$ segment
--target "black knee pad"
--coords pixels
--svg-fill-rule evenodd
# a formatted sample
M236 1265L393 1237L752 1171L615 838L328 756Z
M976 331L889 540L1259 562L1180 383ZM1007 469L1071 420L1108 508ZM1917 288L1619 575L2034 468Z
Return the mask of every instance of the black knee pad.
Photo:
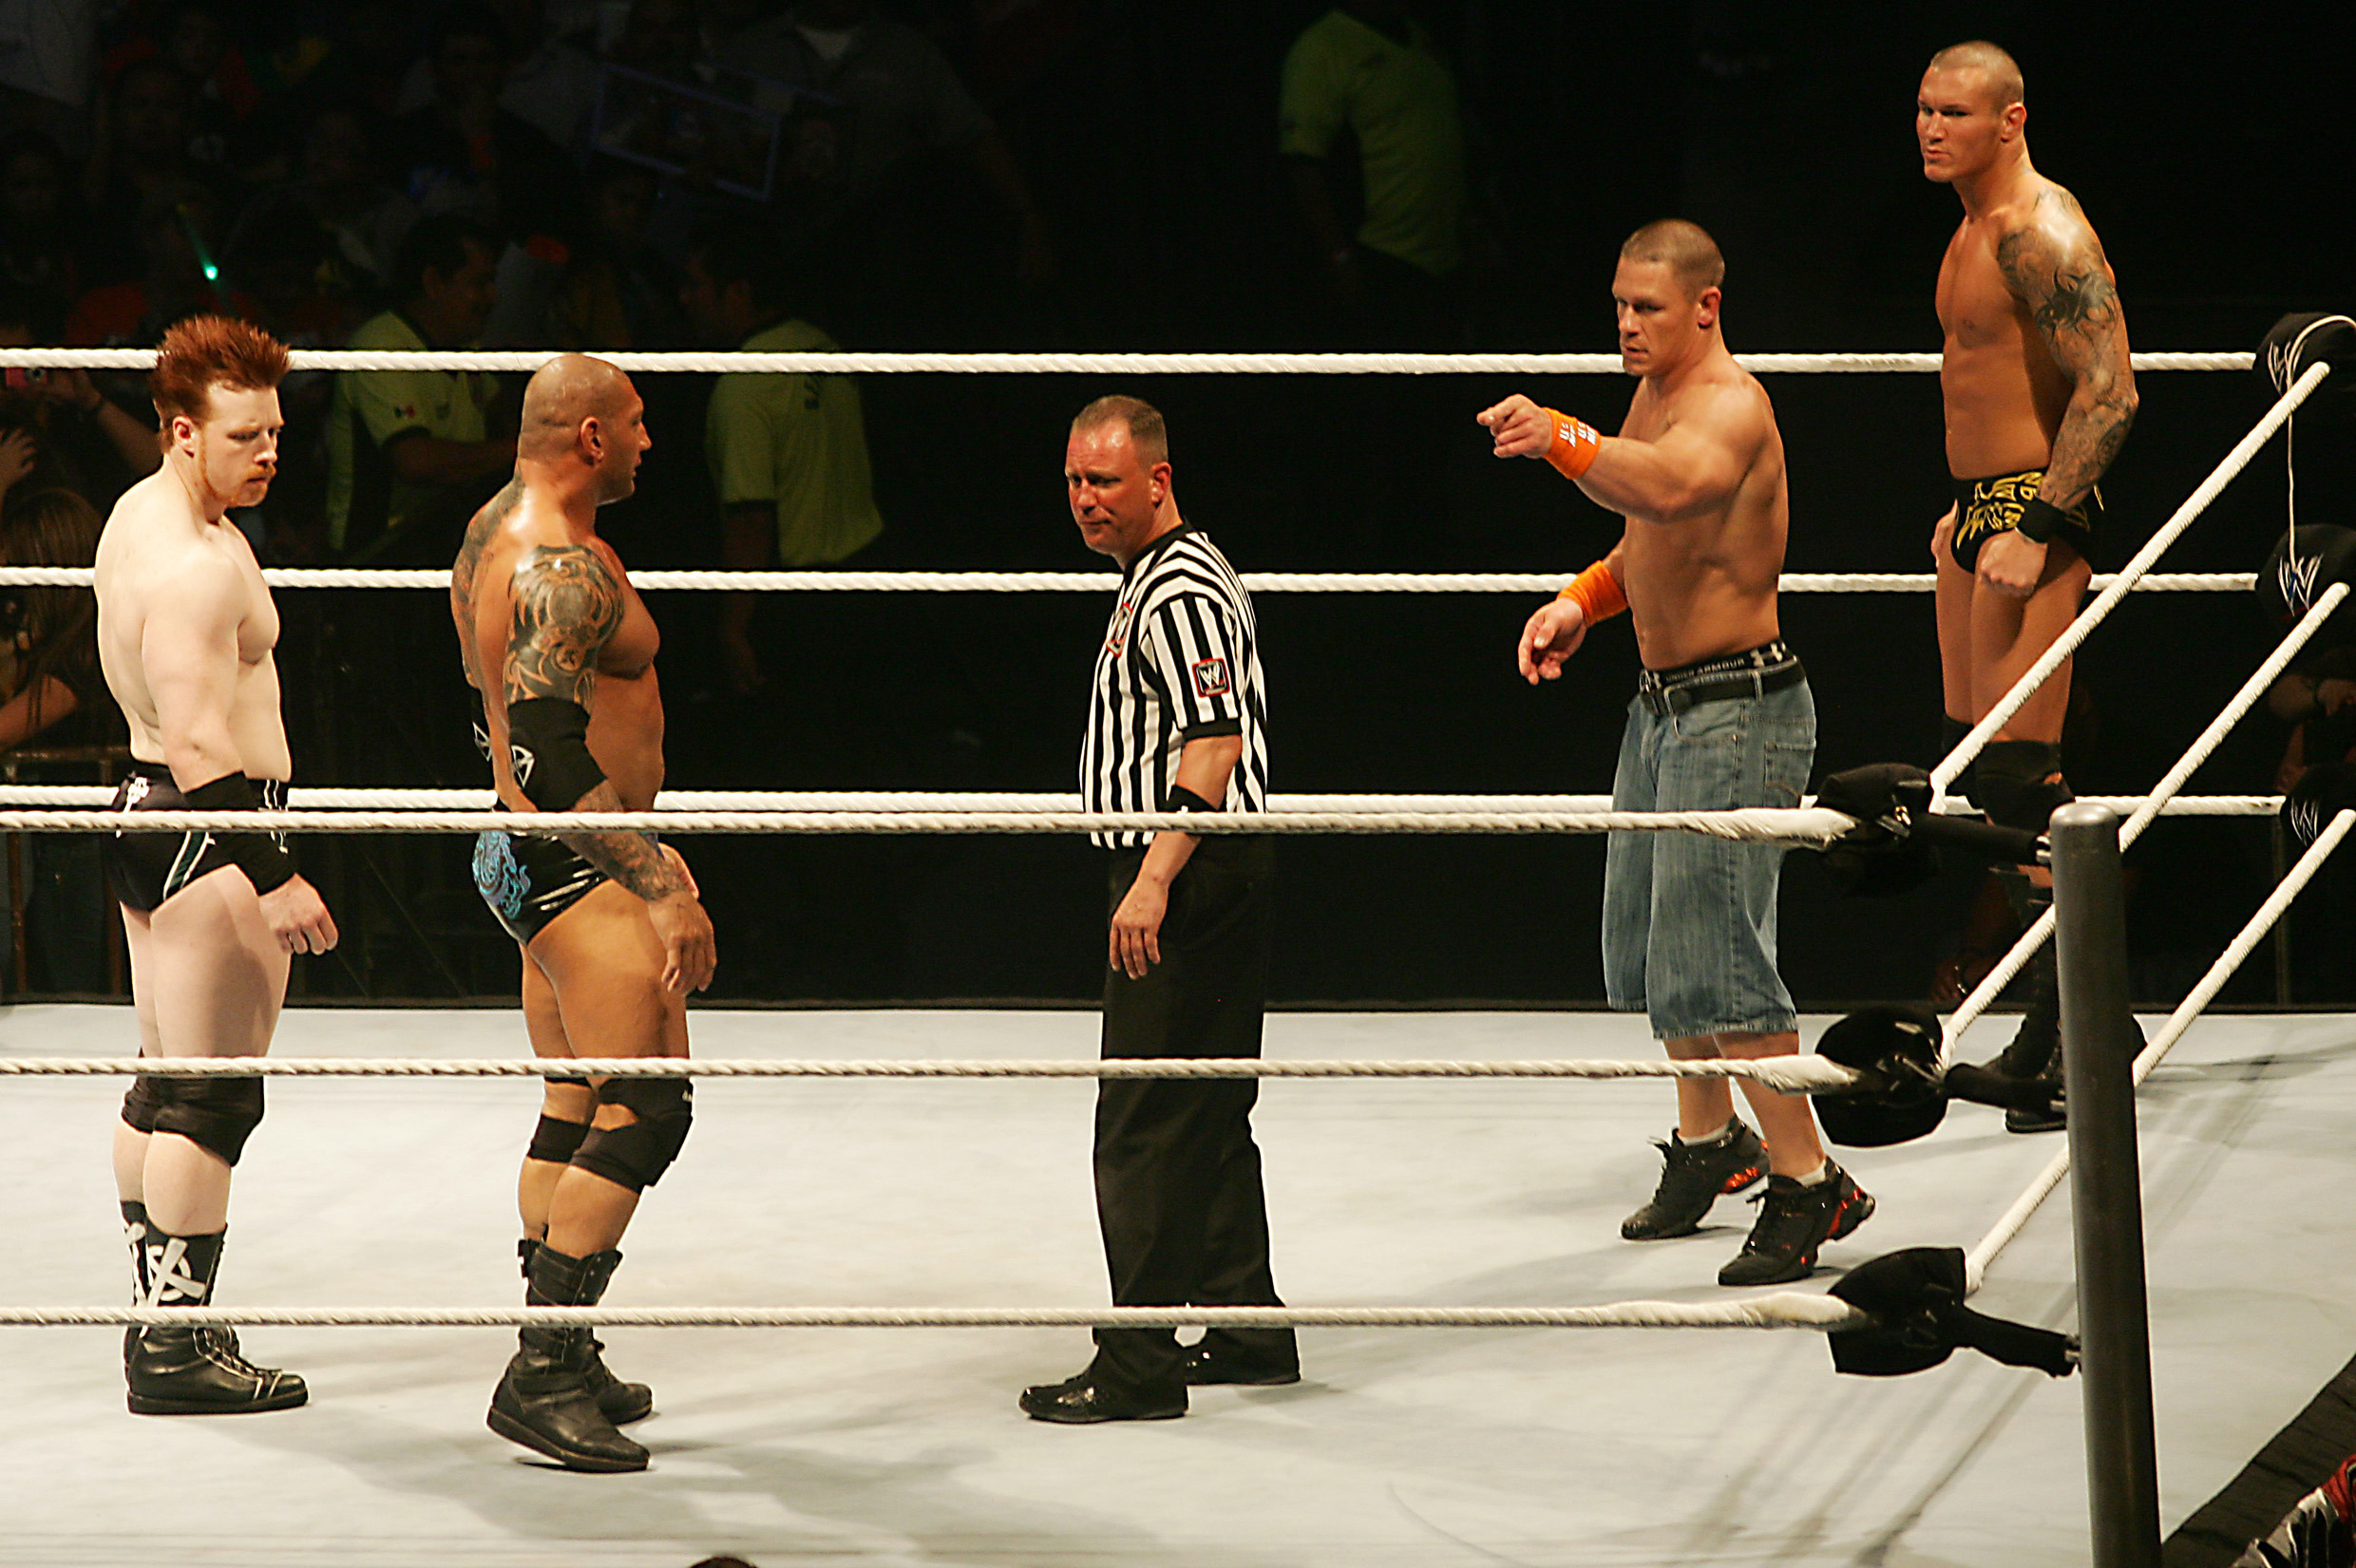
M570 1162L636 1192L655 1184L679 1154L693 1123L693 1086L686 1079L610 1079L599 1091L599 1101L627 1107L638 1120L625 1126L611 1128L592 1127Z
M571 1162L590 1129L588 1124L566 1121L543 1114L540 1117L527 1149L527 1158L534 1161L563 1164Z
M122 1112L122 1120L136 1131L151 1135L156 1129L156 1119L164 1103L159 1078L138 1073L124 1098Z
M264 1085L258 1077L158 1077L156 1081L161 1101L152 1130L181 1135L236 1166L245 1143L264 1115Z
M2052 811L2076 799L2061 773L2060 746L2053 743L2035 741L1991 741L1980 753L1975 764L1972 799L1993 822L2039 834L2046 833Z

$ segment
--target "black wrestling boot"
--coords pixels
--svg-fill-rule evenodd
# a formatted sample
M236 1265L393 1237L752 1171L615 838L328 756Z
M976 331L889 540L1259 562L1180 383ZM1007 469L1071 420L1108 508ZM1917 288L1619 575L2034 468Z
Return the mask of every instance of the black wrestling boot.
M651 1414L655 1405L650 1386L620 1380L608 1370L601 1359L602 1344L593 1333L590 1339L590 1357L584 1382L607 1420L618 1426L640 1421ZM519 1241L519 1252L523 1276L527 1283L527 1304L550 1304L532 1301L528 1291L532 1256L544 1244L527 1237Z
M144 1243L150 1229L150 1221L142 1201L120 1200L124 1237L133 1264L135 1286L131 1303L135 1306L146 1306L149 1293L150 1278ZM126 1366L140 1333L139 1327L126 1327L124 1339L124 1350Z
M649 1451L622 1435L603 1413L587 1385L587 1370L595 1354L589 1329L524 1327L519 1332L520 1346L494 1393L486 1422L494 1432L575 1470L606 1473L644 1470L649 1463ZM599 1300L622 1255L611 1248L579 1259L542 1244L529 1260L527 1305L593 1306Z
M243 1359L235 1332L221 1327L135 1327L126 1334L124 1360L128 1407L132 1413L164 1415L249 1413L294 1407L307 1402L307 1387L299 1375L256 1366ZM164 1308L203 1306L209 1302L225 1234L177 1237L155 1230L141 1211L140 1270L146 1295L141 1304ZM133 1205L124 1204L127 1229Z
M2049 938L2032 956L2022 972L2030 988L2026 1008L2013 1040L1986 1068L2013 1079L2035 1083L2050 1091L2044 1106L2012 1106L2005 1111L2005 1130L2023 1135L2064 1129L2067 1122L2063 1097L2056 940ZM2016 875L2006 878L2008 896L2025 932L2051 907L2050 890L2032 886Z

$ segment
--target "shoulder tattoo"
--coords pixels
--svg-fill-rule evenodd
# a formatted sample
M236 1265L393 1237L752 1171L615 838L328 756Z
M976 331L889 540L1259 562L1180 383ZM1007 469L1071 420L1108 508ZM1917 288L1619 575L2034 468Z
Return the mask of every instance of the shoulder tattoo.
M619 628L624 609L620 585L600 557L586 545L531 550L513 576L510 634L503 676L505 701L513 703L538 698L555 698L585 703L594 685L593 658Z

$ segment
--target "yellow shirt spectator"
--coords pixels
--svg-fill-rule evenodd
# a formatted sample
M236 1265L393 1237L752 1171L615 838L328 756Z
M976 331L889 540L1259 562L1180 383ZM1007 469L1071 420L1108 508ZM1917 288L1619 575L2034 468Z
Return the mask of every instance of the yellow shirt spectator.
M836 374L788 375L746 372L722 375L712 397L706 428L707 456L722 506L770 502L775 508L778 568L808 568L843 560L877 538L884 527L872 495L872 475L859 391L852 377ZM741 347L747 352L820 352L840 350L827 334L806 321L791 320L751 335Z
M1295 42L1283 66L1281 100L1281 153L1320 161L1328 158L1346 128L1358 146L1365 213L1356 236L1359 243L1437 276L1454 271L1462 261L1460 226L1465 198L1463 136L1454 78L1417 29L1407 44L1400 42L1339 9L1311 25Z
M413 431L453 442L481 443L487 438L485 413L497 391L494 377L482 373L417 369L344 372L336 380L328 432L329 476L327 510L330 551L339 558L367 554L402 524L451 503L446 487L406 481L393 471L383 451L398 436ZM389 311L362 324L349 342L353 349L424 349L428 346L413 325L398 312Z

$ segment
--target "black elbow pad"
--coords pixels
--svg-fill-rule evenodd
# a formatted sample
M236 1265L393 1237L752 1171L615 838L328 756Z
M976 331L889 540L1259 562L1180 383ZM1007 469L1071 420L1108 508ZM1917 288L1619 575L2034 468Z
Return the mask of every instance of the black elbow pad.
M589 714L580 704L567 699L537 698L510 705L507 709L511 766L518 786L536 808L545 811L569 811L606 778L585 744Z

